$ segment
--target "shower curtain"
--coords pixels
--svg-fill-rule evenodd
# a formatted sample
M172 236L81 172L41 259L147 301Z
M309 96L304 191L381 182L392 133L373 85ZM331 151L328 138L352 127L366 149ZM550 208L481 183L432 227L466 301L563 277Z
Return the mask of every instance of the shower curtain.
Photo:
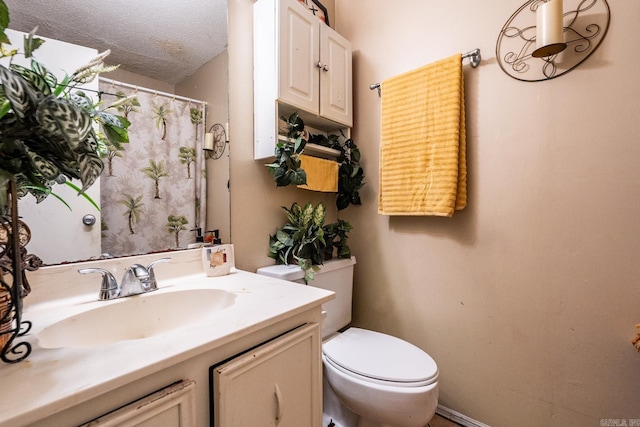
M206 169L203 149L205 105L202 101L184 100L112 81L100 81L101 98L106 106L120 97L136 95L117 108L120 115L126 117L131 123L129 130L129 142L119 146L107 145L107 152L104 157L105 169L101 177L101 189L102 253L128 255L182 248L195 241L196 229L205 229L206 211Z

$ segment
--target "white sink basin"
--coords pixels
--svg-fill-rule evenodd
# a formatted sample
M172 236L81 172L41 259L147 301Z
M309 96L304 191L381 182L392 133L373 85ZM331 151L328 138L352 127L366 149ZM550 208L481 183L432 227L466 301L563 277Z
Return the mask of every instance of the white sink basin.
M146 338L199 322L205 317L232 305L235 299L235 295L224 290L216 289L189 289L167 292L154 292L118 299L95 308L63 319L43 329L37 336L40 346L44 348L83 348L94 347L120 341Z

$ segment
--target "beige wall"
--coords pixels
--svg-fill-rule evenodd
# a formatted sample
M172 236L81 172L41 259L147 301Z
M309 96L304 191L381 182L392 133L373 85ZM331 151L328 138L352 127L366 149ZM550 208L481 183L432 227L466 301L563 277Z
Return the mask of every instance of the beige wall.
M267 257L268 250L269 235L274 234L277 228L282 226L286 219L280 206L288 207L295 201L302 204L311 201L315 203L323 201L328 209L328 217L332 218L336 217L335 197L289 187L277 188L272 176L264 165L267 161L253 161L253 59L252 44L253 0L229 0L230 124L233 129L233 136L231 164L231 205L232 239L235 248L237 267L249 271L255 271L258 267L272 264L273 260Z
M364 206L348 208L344 215L354 226L350 244L356 256L355 324L406 338L432 354L440 367L440 404L495 427L598 426L602 418L640 418L637 387L640 383L640 357L630 343L640 318L639 245L640 190L638 101L640 93L637 77L640 64L635 40L640 3L635 0L611 0L612 25L601 47L589 60L565 76L541 83L523 83L503 74L495 59L495 45L499 30L521 3L506 0L439 2L406 0L401 3L384 0L336 1L334 26L354 43L355 124L353 135L362 152L367 184L362 193ZM448 55L480 47L484 60L477 70L465 65L469 151L469 207L452 218L391 218L377 214L379 126L379 99L368 85ZM232 163L232 232L239 267L252 270L271 261L266 257L268 236L283 220L278 206L307 201L306 193L291 189L276 189L264 166L252 160L251 0L230 0L231 122L239 128Z
M190 98L206 100L207 104L206 121L206 130L210 129L213 124L219 123L225 126L229 121L229 114L228 101L229 97L228 84L228 52L224 51L198 69L195 73L176 85L176 93ZM206 227L204 231L216 229L220 230L220 237L225 244L231 241L231 235L230 216L229 212L230 198L228 186L229 176L230 141L220 159L207 159L207 214Z

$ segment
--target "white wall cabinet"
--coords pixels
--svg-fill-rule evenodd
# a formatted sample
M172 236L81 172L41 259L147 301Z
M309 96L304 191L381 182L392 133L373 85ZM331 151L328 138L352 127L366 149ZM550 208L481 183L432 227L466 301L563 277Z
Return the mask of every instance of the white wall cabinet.
M297 329L237 357L213 370L213 391L215 426L253 427L258 426L298 427L302 426L319 427L322 419L322 369L320 355L319 323L313 323Z
M296 0L258 0L254 5L254 99L255 139L254 158L260 159L272 156L277 139L278 117L297 112L307 124L322 131L330 131L351 127L353 123L352 78L352 52L350 42L322 22Z

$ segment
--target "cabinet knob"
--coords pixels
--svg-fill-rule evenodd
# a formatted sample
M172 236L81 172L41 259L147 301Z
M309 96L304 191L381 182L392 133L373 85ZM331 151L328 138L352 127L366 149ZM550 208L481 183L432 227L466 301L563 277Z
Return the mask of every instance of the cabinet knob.
M328 65L324 65L323 68L324 71L328 71L329 69Z
M317 68L322 68L327 66L321 63L323 62L319 61L317 63Z

